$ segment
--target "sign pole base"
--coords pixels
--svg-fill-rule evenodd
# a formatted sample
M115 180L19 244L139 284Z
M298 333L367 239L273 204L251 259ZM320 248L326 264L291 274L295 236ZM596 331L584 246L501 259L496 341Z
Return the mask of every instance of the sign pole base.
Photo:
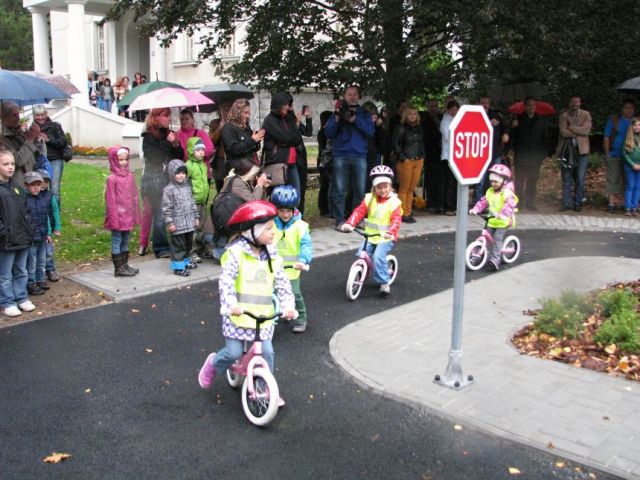
M462 350L450 350L448 363L445 372L442 376L436 375L433 382L445 387L451 388L456 390L460 390L470 385L475 381L472 375L464 376L461 363L462 355Z

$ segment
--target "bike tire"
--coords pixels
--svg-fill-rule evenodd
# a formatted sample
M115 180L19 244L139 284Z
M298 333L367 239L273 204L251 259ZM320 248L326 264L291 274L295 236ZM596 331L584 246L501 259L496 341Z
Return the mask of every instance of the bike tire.
M388 271L390 276L389 285L391 285L395 280L397 276L398 272L399 266L397 258L393 255L389 254L386 258Z
M504 263L510 264L515 262L519 256L521 249L521 244L519 238L514 235L510 235L504 240L503 245L502 259Z
M465 254L465 263L468 269L472 271L477 271L482 269L485 265L488 259L488 252L485 245L481 242L476 240L470 243L467 247Z
M246 376L242 387L242 405L245 415L252 424L262 427L270 423L275 417L278 411L279 390L276 380L269 370L264 368L256 368L253 372L253 385L257 398L254 399L250 398L248 387L249 380Z
M350 269L346 285L346 294L349 299L353 301L357 299L361 292L365 278L366 273L365 269L362 265L358 264L354 264Z
M241 386L243 382L245 377L242 375L231 371L231 369L227 369L226 374L227 380L230 386L235 389Z

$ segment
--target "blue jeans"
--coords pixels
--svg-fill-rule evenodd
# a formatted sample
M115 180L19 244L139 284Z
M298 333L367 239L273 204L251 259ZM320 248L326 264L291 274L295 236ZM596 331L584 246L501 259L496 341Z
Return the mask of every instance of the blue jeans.
M46 252L46 240L44 241L34 241L30 247L27 261L28 279L28 283L32 284L36 282L45 282Z
M625 160L623 163L623 168L625 176L625 185L624 206L625 210L634 210L638 209L638 204L640 201L640 171L633 170L633 169Z
M373 275L374 281L379 284L384 284L389 283L390 279L386 257L395 245L395 241L388 241L386 242L382 242L378 244L368 243L367 246L367 252L372 259L374 268ZM361 246L358 252L362 250Z
M347 185L350 184L352 195L352 210L364 199L367 174L366 170L367 166L366 156L340 156L334 155L333 160L333 183L332 199L333 208L332 212L338 225L345 222L345 201L347 190Z
M298 194L298 198L300 198L300 194L301 188L299 175L297 165L295 164L289 164L287 171L287 185L293 186Z
M213 251L213 255L215 259L220 260L226 250L227 240L228 240L226 236L219 234L214 234L213 239L213 243L214 247Z
M0 307L7 308L22 303L28 299L27 288L27 281L28 277L27 268L27 259L29 252L29 247L24 249L11 251L0 251Z
M567 208L578 207L582 205L584 197L585 191L584 187L585 183L585 175L589 160L588 155L578 155L578 161L575 167L569 169L565 168L561 168L562 181L563 187L563 206ZM575 183L575 191L573 188Z
M111 112L112 106L112 100L109 100L103 99L101 109L108 112Z
M47 272L55 271L56 269L54 253L54 244L52 243L47 242L45 243L46 255L46 266L45 268Z
M129 251L128 247L131 231L123 231L111 230L111 253L115 255Z
M472 201L474 205L478 202L485 193L488 188L488 180L490 173L488 169L495 165L502 163L502 157L500 156L495 158L491 161L489 166L487 170L483 176L480 182L474 188L473 196Z
M51 190L53 194L56 198L58 202L59 208L61 204L60 190L61 180L64 168L65 161L61 159L56 160L50 160L52 167L53 171L53 175L51 181Z
M223 374L232 364L242 356L243 350L243 341L227 338L225 338L225 347L217 352L213 361L213 365L217 373ZM271 371L274 372L274 352L272 342L271 340L262 340L262 355L266 361Z

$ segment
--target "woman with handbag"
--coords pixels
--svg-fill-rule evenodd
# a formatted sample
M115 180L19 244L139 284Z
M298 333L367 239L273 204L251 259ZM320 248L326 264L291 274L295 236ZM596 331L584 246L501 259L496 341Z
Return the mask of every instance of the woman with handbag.
M170 160L183 158L184 152L176 135L170 128L171 111L168 107L158 109L152 109L146 119L146 129L142 134L143 140L142 149L144 157L144 169L141 181L141 186L143 201L143 216L141 224L139 255L145 255L147 252L152 224L153 228L152 240L154 252L157 258L167 258L170 254L169 244L166 236L161 204L163 189L169 182L165 169Z
M292 109L293 98L288 92L277 92L271 100L270 113L264 118L263 127L265 131L264 150L264 164L263 169L266 173L271 175L272 186L277 186L285 183L294 187L299 197L301 188L297 162L299 153L298 147L302 144L302 139L300 128L301 117L295 115Z
M45 134L47 138L46 143L47 157L52 168L51 189L57 200L59 205L61 205L60 190L61 180L64 168L65 161L70 161L72 152L71 147L60 124L51 120L44 105L36 105L33 109L35 123L40 127L41 133Z

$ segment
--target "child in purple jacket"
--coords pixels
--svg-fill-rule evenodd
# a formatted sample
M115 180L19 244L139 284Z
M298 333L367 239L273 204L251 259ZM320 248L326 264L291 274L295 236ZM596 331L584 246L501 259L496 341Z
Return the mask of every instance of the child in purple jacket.
M104 227L112 232L112 244L111 249L115 277L127 277L136 275L140 270L128 266L129 249L128 245L131 232L136 225L140 223L139 202L139 196L134 174L129 169L129 148L116 146L109 149L108 153L111 173L107 180L105 195L106 205L106 211Z

